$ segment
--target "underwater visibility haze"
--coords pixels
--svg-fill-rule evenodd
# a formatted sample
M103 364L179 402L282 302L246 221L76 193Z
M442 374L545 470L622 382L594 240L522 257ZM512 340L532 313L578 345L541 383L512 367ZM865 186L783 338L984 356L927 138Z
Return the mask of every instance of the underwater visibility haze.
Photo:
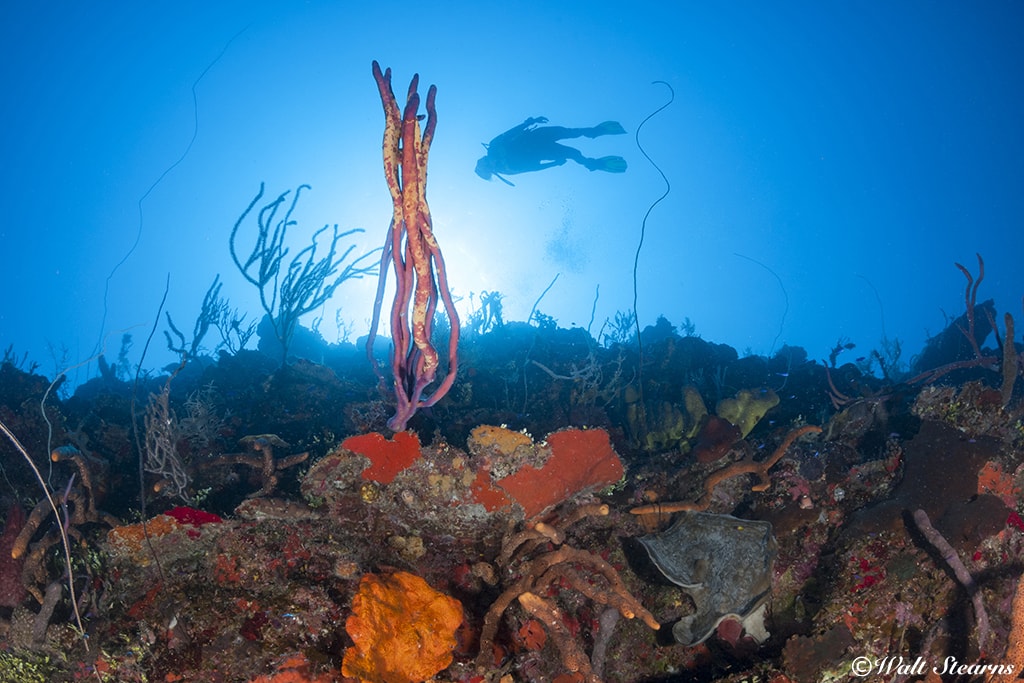
M572 681L851 680L949 674L1007 680L1024 670L1024 388L1022 359L1024 179L1024 8L1019 3L661 2L356 3L8 3L0 9L3 187L0 361L0 681Z

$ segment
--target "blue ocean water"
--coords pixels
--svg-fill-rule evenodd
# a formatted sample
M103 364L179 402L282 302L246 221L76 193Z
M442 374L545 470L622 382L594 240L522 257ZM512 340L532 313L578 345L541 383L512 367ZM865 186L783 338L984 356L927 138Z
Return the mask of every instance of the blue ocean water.
M251 318L262 314L258 296L230 261L227 236L262 181L271 195L309 183L289 239L296 252L324 225L366 230L351 237L357 254L382 245L391 210L379 160L383 117L369 68L374 59L393 69L400 90L415 73L438 88L438 123L427 194L462 315L478 306L482 292L501 292L507 319L525 320L552 279L539 308L563 326L587 327L595 338L604 322L634 309L633 258L637 258L636 311L645 326L663 314L674 324L692 323L698 335L745 351L769 355L784 343L803 346L819 360L840 340L855 343L858 356L899 339L907 360L964 307L963 279L954 262L976 269L976 252L986 259L980 298L994 298L1000 311L1019 312L1022 283L1016 261L1022 210L1020 6L1007 1L972 8L957 3L850 6L842 3L738 3L722 6L641 2L627 11L612 3L475 3L432 12L410 5L234 3L140 6L124 3L99 11L40 3L3 8L5 123L1 133L8 206L0 235L12 266L0 273L7 297L0 311L0 340L50 374L105 353L114 356L125 332L135 341L127 360L136 365L169 278L166 309L182 326L193 320L212 281L219 274L224 299ZM513 178L515 187L473 174L484 143L532 116L569 128L619 121L627 134L578 141L586 155L623 157L626 173L602 173L572 163ZM345 283L321 309L302 319L331 342L366 333L375 282L370 278ZM663 171L672 191L650 212L639 256L641 221L667 186L635 144L639 123L669 99L666 86L676 99L642 130L640 142ZM174 359L163 344L155 344L145 366L155 369ZM93 362L73 378L79 384L97 371Z

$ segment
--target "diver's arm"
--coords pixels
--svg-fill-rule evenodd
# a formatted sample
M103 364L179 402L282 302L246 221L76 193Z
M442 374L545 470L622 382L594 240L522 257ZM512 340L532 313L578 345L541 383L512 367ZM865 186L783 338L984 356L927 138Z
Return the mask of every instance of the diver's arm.
M527 119L522 123L508 130L491 140L487 147L500 146L507 141L515 138L524 132L528 130L538 123L542 124L548 122L547 117L532 117Z

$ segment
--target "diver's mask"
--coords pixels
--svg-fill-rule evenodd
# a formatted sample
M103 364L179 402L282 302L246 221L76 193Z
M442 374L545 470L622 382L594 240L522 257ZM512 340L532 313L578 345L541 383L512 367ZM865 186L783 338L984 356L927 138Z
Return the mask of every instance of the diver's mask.
M491 180L492 175L508 185L514 187L514 184L493 170L492 161L488 155L479 159L475 168L475 173L484 180ZM483 147L487 148L486 142Z

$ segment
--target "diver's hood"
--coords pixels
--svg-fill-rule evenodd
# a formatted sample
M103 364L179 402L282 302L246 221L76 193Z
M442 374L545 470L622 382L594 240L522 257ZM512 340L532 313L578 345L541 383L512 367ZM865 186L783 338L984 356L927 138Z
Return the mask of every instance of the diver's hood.
M493 169L493 165L490 157L486 155L479 159L476 166L475 171L478 176L485 180L490 180L492 176L496 177L507 185L515 187L515 185ZM485 149L489 149L487 143L482 143Z

